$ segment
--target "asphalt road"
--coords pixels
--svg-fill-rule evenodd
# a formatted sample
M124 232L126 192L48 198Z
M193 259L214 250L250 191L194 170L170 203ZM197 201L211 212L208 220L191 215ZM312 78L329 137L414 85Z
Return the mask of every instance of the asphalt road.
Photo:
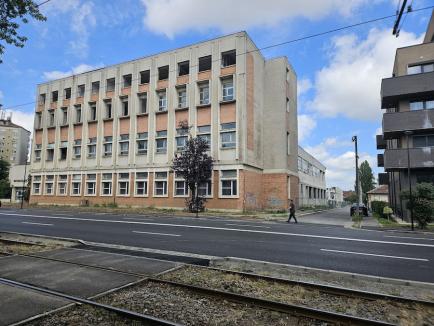
M240 221L214 218L166 217L135 215L114 215L102 213L87 213L64 209L49 210L37 209L0 209L0 231L9 231L80 239L95 242L139 247L225 257L236 257L326 269L434 283L434 237L422 234L397 233L349 229L336 226L298 223L262 222ZM328 216L333 213L343 218L348 218L348 209L327 211ZM317 217L322 217L320 212Z

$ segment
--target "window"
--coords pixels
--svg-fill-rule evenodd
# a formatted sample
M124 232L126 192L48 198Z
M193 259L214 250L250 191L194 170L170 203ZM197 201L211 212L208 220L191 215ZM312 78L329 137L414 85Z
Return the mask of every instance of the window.
M136 172L135 177L135 195L138 196L146 196L148 193L148 172Z
M81 105L76 105L75 108L75 123L81 123L82 121L82 116Z
M122 134L124 135L120 135L119 144L119 150L120 150L119 154L122 155L128 155L129 151L129 135L127 134Z
M47 156L46 161L53 161L54 157L54 143L49 143L47 146Z
M96 137L92 137L94 138L89 138L88 143L88 158L95 158L96 156L96 141L97 141Z
M165 130L163 131L157 131L156 134L156 153L158 153L163 154L167 152L167 131Z
M221 171L221 195L224 196L236 196L237 194L237 170L223 170L225 171Z
M411 101L410 104L410 110L412 111L417 110L430 109L434 109L434 99L429 99L431 100L421 101Z
M37 144L35 145L34 154L34 160L36 161L40 161L41 159L41 152L42 146L41 144Z
M35 129L38 129L42 128L42 113L38 112L34 115L36 115L35 120Z
M177 131L176 144L176 150L179 151L183 151L185 148L188 137L187 135L188 133L188 129L183 128L179 128L175 131Z
M68 110L67 108L63 108L61 109L62 113L62 125L67 125L68 123Z
M407 74L409 75L414 74L424 73L433 72L434 70L434 63L428 63L426 64L416 65L408 66L407 70Z
M59 175L58 178L58 185L57 192L58 190L58 195L67 195L67 175Z
M85 85L78 85L77 90L77 97L83 97L85 92Z
M121 196L128 196L129 194L129 173L119 173L118 176L118 195Z
M112 117L112 104L111 100L106 100L105 102L104 100L105 108L105 119L111 119Z
M59 160L66 160L67 158L67 151L68 143L67 141L63 141L60 143L59 152Z
M140 74L140 84L148 84L150 81L150 70L144 70L146 71L141 71Z
M168 66L159 67L158 70L158 80L164 80L168 79L169 73L169 66L167 65Z
M138 132L136 141L137 145L137 154L140 155L145 155L147 154L148 140L148 133L146 132L142 133L139 133Z
M201 197L211 197L212 195L212 185L211 180L209 180L206 182L200 183L198 187L198 195Z
M234 122L232 123L222 123L221 125L221 129L220 133L221 137L221 147L224 148L235 148L236 146L236 130L235 132L236 127L236 123Z
M287 132L287 155L290 155L291 153L291 141L290 134L291 133Z
M141 93L143 94L138 94L139 104L139 114L143 114L147 113L147 94L145 93Z
M76 158L76 159L81 157L81 145L82 143L80 138L79 140L75 140L74 143L73 150L74 154L74 158Z
M167 109L167 101L166 90L157 92L158 100L158 108L160 112L168 110Z
M44 105L46 101L46 94L44 93L39 95L39 99L38 101L39 105Z
M178 63L178 76L188 75L189 73L189 61L186 61Z
M86 195L91 195L89 196L96 195L96 174L87 174L86 177Z
M113 92L115 89L115 78L111 78L106 80L106 92Z
M209 146L211 145L211 127L210 125L206 125L204 126L198 126L197 129L197 137L206 140Z
M222 79L221 84L222 82L222 100L225 101L230 101L234 99L234 95L233 78L232 77L228 78Z
M104 196L108 196L112 195L112 174L110 173L103 173L102 176L102 180L101 184L102 194L100 194Z
M94 101L93 103L89 103L90 114L89 121L96 121L97 119L97 111L96 104Z
M126 88L131 87L132 81L132 75L130 74L126 75L124 75L123 78L123 87Z
M175 190L175 196L188 196L188 185L186 181L180 176L175 174L174 186Z
M46 175L45 178L45 194L48 195L53 195L54 189L53 185L54 181L54 176L52 175Z
M200 83L198 87L199 87L199 104L201 105L205 105L209 104L210 101L209 96L209 82L204 82L206 83Z
M177 90L178 104L178 108L186 108L187 106L187 92L186 87L179 87Z
M121 111L122 109L121 116L125 117L129 115L129 108L128 97L121 97Z
M288 112L289 114L290 110L290 103L289 98L286 98L286 112Z
M302 171L302 162L304 160L300 157L298 157L298 162L297 160L298 166L298 171Z
M42 176L33 176L33 181L32 186L33 190L33 194L40 194L41 177Z
M94 81L96 82L92 82L91 87L91 93L94 95L99 93L100 86L100 82L98 81Z
M58 100L58 91L53 91L51 94L51 102L57 102Z
M67 88L65 89L64 90L64 98L66 99L70 99L71 97L71 88Z
M154 196L166 196L167 194L167 172L155 172L154 175Z
M48 125L49 127L53 127L55 124L55 114L54 110L49 110L48 113L49 114L48 118L49 122L48 120Z
M103 154L105 158L106 157L112 156L112 136L106 136L105 138L104 136L104 141L103 146L104 150Z
M236 63L236 51L234 50L230 50L232 51L223 52L222 55L222 67L226 67L228 66L235 65Z
M199 72L210 70L211 70L212 62L211 55L207 56L201 57L199 59Z
M413 146L414 148L427 147L434 147L434 135L422 135L420 136L413 136Z
M71 195L75 196L79 196L81 193L81 186L82 178L80 174L74 174L72 177L72 191Z

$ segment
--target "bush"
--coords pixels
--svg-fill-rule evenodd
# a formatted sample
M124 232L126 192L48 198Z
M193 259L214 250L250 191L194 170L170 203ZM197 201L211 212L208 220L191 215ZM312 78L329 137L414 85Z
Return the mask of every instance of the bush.
M413 216L418 222L419 228L424 229L434 218L434 185L429 183L418 183L414 192L410 198L409 191L401 191L401 198L407 201L407 209L413 209Z
M388 206L388 204L386 202L382 201L372 201L371 203L371 207L373 212L378 214L381 218L386 218L388 217L383 215L384 207Z

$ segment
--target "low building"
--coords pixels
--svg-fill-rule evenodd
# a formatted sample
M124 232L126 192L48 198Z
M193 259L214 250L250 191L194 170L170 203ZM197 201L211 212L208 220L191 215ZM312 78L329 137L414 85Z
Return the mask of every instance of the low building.
M24 164L27 162L29 142L30 138L30 131L27 130L11 121L11 116L6 117L5 111L0 111L0 158L9 162L11 165L16 164Z
M300 146L298 148L298 157L299 187L299 200L298 204L300 207L307 206L322 206L327 205L325 173L326 167L314 157L306 151Z
M378 201L389 202L389 190L387 185L381 185L372 190L367 192L367 196L368 206L369 209L373 209L371 203L374 201Z
M344 201L343 192L339 187L329 187L331 188L327 188L326 192L327 196L327 200L329 207L342 207L343 201Z
M24 191L27 186L27 182L28 170L29 166L28 166L24 165L11 165L9 172L9 179L11 187L11 202L16 202L14 203L20 202Z

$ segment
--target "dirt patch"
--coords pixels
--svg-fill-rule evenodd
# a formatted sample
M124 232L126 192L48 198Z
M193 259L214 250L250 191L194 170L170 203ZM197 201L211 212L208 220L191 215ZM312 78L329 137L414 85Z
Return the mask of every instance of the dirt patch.
M48 250L52 250L66 247L70 247L77 244L76 243L67 241L53 239L15 234L0 233L0 252L4 253L15 254L30 254Z
M349 315L399 324L406 325L434 325L434 320L433 312L429 311L427 307L416 303L408 304L383 300L369 300L336 295L326 293L300 286L276 281L272 281L207 269L190 266L187 266L172 272L160 276L163 279L198 286L225 291L290 304L301 305L338 313L344 313Z

